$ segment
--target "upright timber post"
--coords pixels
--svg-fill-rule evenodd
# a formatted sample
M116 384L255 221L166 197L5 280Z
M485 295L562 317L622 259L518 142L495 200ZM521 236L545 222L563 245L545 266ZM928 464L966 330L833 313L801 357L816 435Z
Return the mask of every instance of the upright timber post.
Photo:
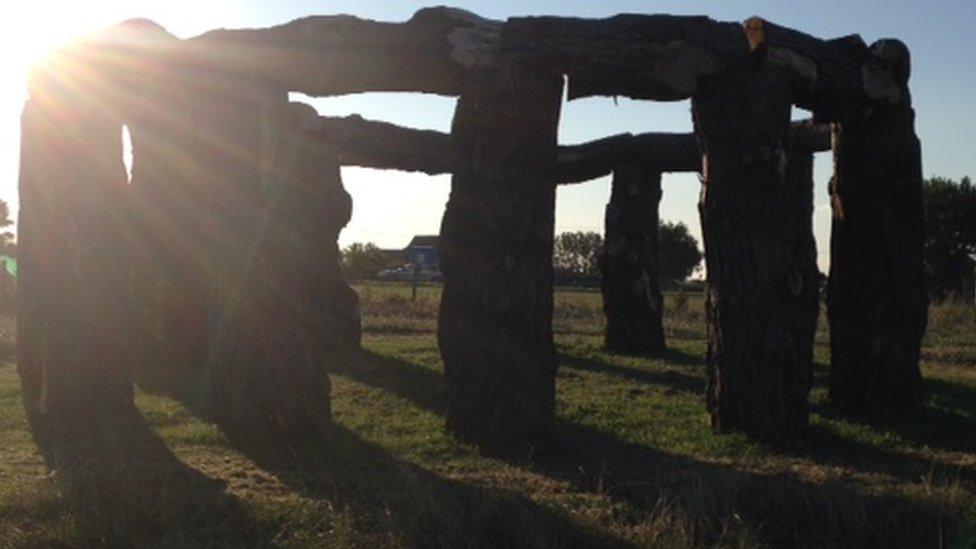
M197 127L203 136L199 157L209 177L205 180L214 235L209 274L212 289L211 356L207 370L207 387L213 414L234 428L293 433L330 422L330 381L322 363L325 349L337 341L358 341L358 317L352 330L327 322L336 308L327 295L339 275L336 236L349 217L351 204L341 185L337 163L307 139L299 127L304 108L287 104L287 94L255 82L215 73L210 76L207 96L203 98L207 110Z
M613 173L611 197L605 212L605 245L600 255L601 287L606 318L605 345L608 350L622 353L656 355L663 353L666 349L662 317L663 302L658 279L658 208L661 195L661 172L638 162L617 167Z
M129 318L125 221L128 202L128 186L122 158L121 120L101 103L96 84L90 88L70 79L79 75L52 74L42 67L32 78L30 96L22 116L19 233L20 274L18 281L18 364L26 407L31 420L74 420L113 414L132 405L132 374L125 350ZM85 84L100 80L94 69Z
M852 412L906 412L918 404L923 390L918 357L927 319L927 300L922 259L924 233L922 171L919 141L914 131L914 114L907 85L911 64L907 48L896 40L882 40L871 46L875 53L886 60L900 82L902 101L895 106L878 106L863 119L842 121L835 125L834 142L835 175L831 185L833 212L828 308L831 336L830 396L833 402Z
M445 367L448 401L447 426L456 436L494 451L508 452L530 447L551 436L554 425L556 359L551 325L553 301L552 249L553 245L557 132L563 79L557 74L537 73L518 66L506 66L472 69L465 75L451 134L459 159L441 229L440 251L444 281L438 336Z
M157 390L178 391L193 387L208 360L209 330L208 262L211 258L211 231L207 223L208 206L199 158L200 113L208 110L188 83L192 79L185 68L162 53L175 51L180 41L163 29L139 20L121 24L143 25L142 36L132 42L147 45L149 54L137 57L120 53L115 57L128 60L121 67L141 66L147 70L121 76L130 79L134 97L123 104L132 144L132 229L138 243L134 248L132 295L135 310L132 360L137 380L141 386Z
M760 438L788 437L807 428L807 399L811 383L812 362L811 349L816 310L817 272L805 237L810 231L809 211L797 217L798 201L809 201L809 189L801 188L789 177L790 123L791 100L786 79L777 73L739 73L703 81L693 101L694 122L703 156L702 188L699 206L703 232L707 272L708 371L707 404L716 432L741 431Z
M343 351L359 347L362 333L358 295L343 279L340 269L341 253L338 246L338 236L352 216L352 198L344 188L337 159L320 143L311 138L302 128L303 123L318 116L313 107L300 103L290 103L275 147L273 170L277 184L274 193L273 239L268 240L269 253L276 254L282 269L271 283L281 284L292 301L285 306L285 334L294 333L296 339L289 344L293 347L309 347L314 350L307 355L318 358L308 368L319 369L327 351Z

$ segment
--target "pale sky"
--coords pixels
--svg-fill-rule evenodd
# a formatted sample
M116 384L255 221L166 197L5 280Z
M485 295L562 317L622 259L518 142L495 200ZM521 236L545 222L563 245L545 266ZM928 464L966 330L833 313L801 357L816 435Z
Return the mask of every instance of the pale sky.
M826 39L858 32L869 43L881 37L898 37L907 43L913 54L912 88L917 114L917 131L922 141L924 174L956 178L976 174L976 140L973 136L976 119L976 55L972 27L976 18L976 0L932 0L922 3L907 0L741 1L613 1L457 0L453 5L496 19L519 15L564 15L603 17L619 13L662 13L706 15L718 20L741 21L754 14ZM148 17L182 38L214 28L260 27L283 23L302 16L345 13L375 20L404 21L419 8L437 3L380 0L338 1L283 0L261 2L240 0L98 1L67 1L9 2L5 8L5 30L0 36L0 74L6 75L0 97L0 196L16 210L20 112L25 96L25 69L45 50L67 40L131 17ZM437 233L449 189L449 176L435 177L400 172L347 168L342 173L354 203L353 219L340 236L340 243L373 242L383 247L403 247L413 235ZM622 132L663 131L691 131L689 102L661 103L605 98L591 98L564 103L559 131L560 143L576 143ZM455 98L416 94L376 93L309 100L324 115L358 114L411 127L449 131ZM602 232L604 206L609 196L609 180L605 178L560 189L557 198L556 231L592 230ZM699 187L697 174L666 174L660 215L667 220L685 222L700 241L700 233L696 205ZM830 219L826 188L831 169L830 153L820 153L816 163L815 227L821 270L827 269ZM795 111L794 118L805 118L806 113Z

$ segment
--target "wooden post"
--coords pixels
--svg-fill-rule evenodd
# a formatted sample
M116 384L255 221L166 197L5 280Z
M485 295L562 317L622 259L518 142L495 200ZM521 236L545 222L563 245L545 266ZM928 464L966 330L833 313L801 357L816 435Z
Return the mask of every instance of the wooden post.
M211 146L200 151L203 162L210 162L208 189L215 242L209 274L214 296L211 326L212 356L209 366L209 383L214 411L224 421L239 428L294 432L311 425L330 421L330 381L322 363L327 353L359 342L359 321L356 295L340 279L336 238L352 212L350 197L342 188L338 164L299 130L303 108L287 105L285 94L261 88L257 82L216 81L210 89L222 92L220 96L210 98L212 111L206 125L200 124Z
M658 279L658 208L661 195L661 174L651 167L640 164L628 164L614 169L610 202L606 206L604 247L600 255L601 284L603 307L607 320L605 335L605 346L609 351L636 354L659 355L666 350L662 316L663 302Z
M311 138L302 128L305 122L318 116L313 107L300 103L290 103L283 125L272 168L280 187L274 198L277 204L278 241L269 241L268 246L283 253L283 264L293 268L281 271L280 278L288 281L294 301L288 305L299 312L290 322L291 329L324 346L314 346L317 363L308 368L319 368L321 360L327 355L359 347L362 333L358 294L343 279L340 266L341 258L337 238L352 216L352 198L344 188L339 163L321 144Z
M834 142L835 175L831 185L833 210L830 279L828 289L828 309L831 333L831 359L830 394L832 402L852 412L906 412L919 404L922 392L919 351L927 320L927 301L923 263L924 218L920 143L914 132L914 115L907 86L910 60L907 48L898 41L886 40L873 44L872 49L888 62L901 82L903 102L895 106L879 106L863 119L844 120L835 125Z
M554 383L556 359L552 333L553 279L552 262L557 134L563 80L558 75L536 73L516 65L472 70L466 76L453 123L452 136L461 161L452 178L452 189L442 224L440 242L441 263L444 280L438 337L445 367L448 401L447 426L457 437L493 450L508 451L537 444L552 434L554 423Z
M741 73L705 81L693 101L694 120L703 156L703 186L699 205L704 239L707 274L706 304L709 336L707 359L709 375L707 402L716 432L739 430L761 438L785 436L804 430L807 424L807 395L810 388L812 364L811 349L816 312L817 273L810 245L811 196L809 175L795 181L790 175L790 94L785 77L770 73Z
M418 288L419 280L419 265L414 265L412 274L411 293L411 301L416 301L417 299Z
M18 313L18 368L22 379L26 408L31 419L69 420L115 413L133 404L132 373L125 351L129 328L127 243L124 223L128 201L127 179L122 159L121 121L99 105L97 96L86 88L65 90L63 83L39 79L32 82L31 97L23 111L20 178Z
M134 250L133 300L136 310L134 321L137 334L133 342L133 358L137 380L142 386L160 390L178 391L193 387L209 360L209 326L212 303L208 276L214 243L210 224L205 161L199 156L208 135L200 124L207 105L188 83L193 78L172 66L176 70L147 71L146 80L133 84L133 94L139 99L126 105L126 118L132 140L132 178L133 210L131 230L139 241Z

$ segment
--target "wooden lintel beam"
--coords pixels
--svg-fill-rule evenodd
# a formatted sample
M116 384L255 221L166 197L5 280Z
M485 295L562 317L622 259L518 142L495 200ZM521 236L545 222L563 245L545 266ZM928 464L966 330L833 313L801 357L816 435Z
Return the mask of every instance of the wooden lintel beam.
M453 173L456 159L449 135L441 132L406 128L392 124L364 119L358 116L340 117L305 117L303 129L333 153L341 165L423 172L432 175ZM661 133L651 132L639 134L620 134L581 144L559 146L557 160L557 181L561 184L577 183L608 175L618 166L639 162L648 165L661 172L694 172L700 170L701 158L695 134ZM830 128L805 121L794 123L793 132L794 148L813 152L830 150Z
M660 172L698 171L700 167L700 155L694 134L660 133L644 133L636 135L622 134L577 145L560 146L557 165L557 181L562 184L583 182L610 174L619 166L636 163L645 164Z
M750 48L765 68L787 73L790 77L794 103L813 112L818 123L861 118L869 114L873 106L881 104L891 105L899 102L902 95L895 72L882 57L873 52L857 34L832 40L823 40L789 28L783 27L753 16L744 23Z
M627 14L603 19L587 19L567 17L525 17L509 19L503 28L500 47L503 55L568 75L568 97L573 98L601 95L621 95L640 99L673 100L685 99L694 94L700 77L747 68L751 60L751 53L742 28L739 24L718 22L705 17Z
M460 94L460 75L463 70L494 63L502 22L489 20L460 9L439 7L419 10L409 21L401 23L377 22L344 15L306 17L278 26L258 29L216 30L184 41L188 61L196 65L259 79L279 88L315 96L325 96L372 91L420 92L453 95Z
M857 36L824 40L753 17L742 25L714 21L705 17L658 15L620 15L598 20L566 17L526 17L509 19L502 30L500 49L503 55L550 70L567 74L569 98L621 95L637 99L678 100L694 96L701 79L732 72L753 71L758 68L782 72L789 77L794 103L813 111L818 121L832 121L862 116L874 105L897 103L899 91L892 69Z
M216 30L182 41L166 35L165 30L148 21L126 22L64 50L69 54L83 54L84 64L99 66L116 86L136 95L140 80L148 73L173 72L171 79L185 77L191 90L197 74L234 79L279 91L324 96L363 92L394 91L459 95L464 71L515 64L537 72L567 74L569 98L601 95L660 100L682 100L694 95L704 80L733 72L774 71L787 74L794 103L813 111L818 121L841 121L862 116L878 105L897 103L903 94L897 83L898 70L856 36L824 40L753 17L744 24L714 21L706 17L658 15L620 15L605 19L554 17L523 17L500 21L485 19L467 11L442 7L422 9L403 23L376 22L349 16L312 16L269 28ZM46 69L60 72L77 63L53 62Z
M387 123L369 120L355 115L346 117L328 117L320 116L303 119L303 129L313 138L323 144L337 159L340 165L422 172L431 175L452 173L456 164L456 159L451 143L450 135L436 131L408 128Z

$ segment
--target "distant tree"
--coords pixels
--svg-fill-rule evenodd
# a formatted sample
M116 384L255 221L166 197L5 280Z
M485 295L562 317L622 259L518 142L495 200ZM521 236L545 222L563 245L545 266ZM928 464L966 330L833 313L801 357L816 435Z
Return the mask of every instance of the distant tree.
M944 178L935 177L924 181L926 230L924 258L928 289L936 298L955 292L967 298L972 296L973 266L967 254L976 253L976 191L969 177L965 177L959 182Z
M558 235L554 243L554 268L557 280L561 283L582 283L595 282L600 275L597 257L603 245L603 237L597 232L566 232ZM679 285L698 269L703 256L699 250L697 240L692 236L684 223L674 223L663 221L659 222L659 275L662 286L671 287Z
M603 244L603 238L598 232L565 232L560 234L555 238L553 260L557 278L564 279L568 278L577 280L592 279L599 277L599 270L597 256Z
M679 285L687 279L699 266L703 257L698 247L698 242L690 233L686 225L680 222L676 223L661 221L659 225L659 275L662 286L670 286Z
M16 305L16 281L4 267L0 265L0 310L7 311L12 310ZM16 257L17 253L17 247L14 235L12 231L7 230L0 233L0 253L7 256ZM10 216L9 206L4 200L0 199L0 228L4 228L11 227L14 223Z
M342 265L343 273L347 280L355 280L373 278L377 276L378 272L386 266L388 259L374 243L354 243L342 250Z
M16 244L13 232L8 230L0 233L0 253L12 256L16 256ZM10 217L9 206L6 201L0 199L0 228L5 228L10 227L15 223Z

